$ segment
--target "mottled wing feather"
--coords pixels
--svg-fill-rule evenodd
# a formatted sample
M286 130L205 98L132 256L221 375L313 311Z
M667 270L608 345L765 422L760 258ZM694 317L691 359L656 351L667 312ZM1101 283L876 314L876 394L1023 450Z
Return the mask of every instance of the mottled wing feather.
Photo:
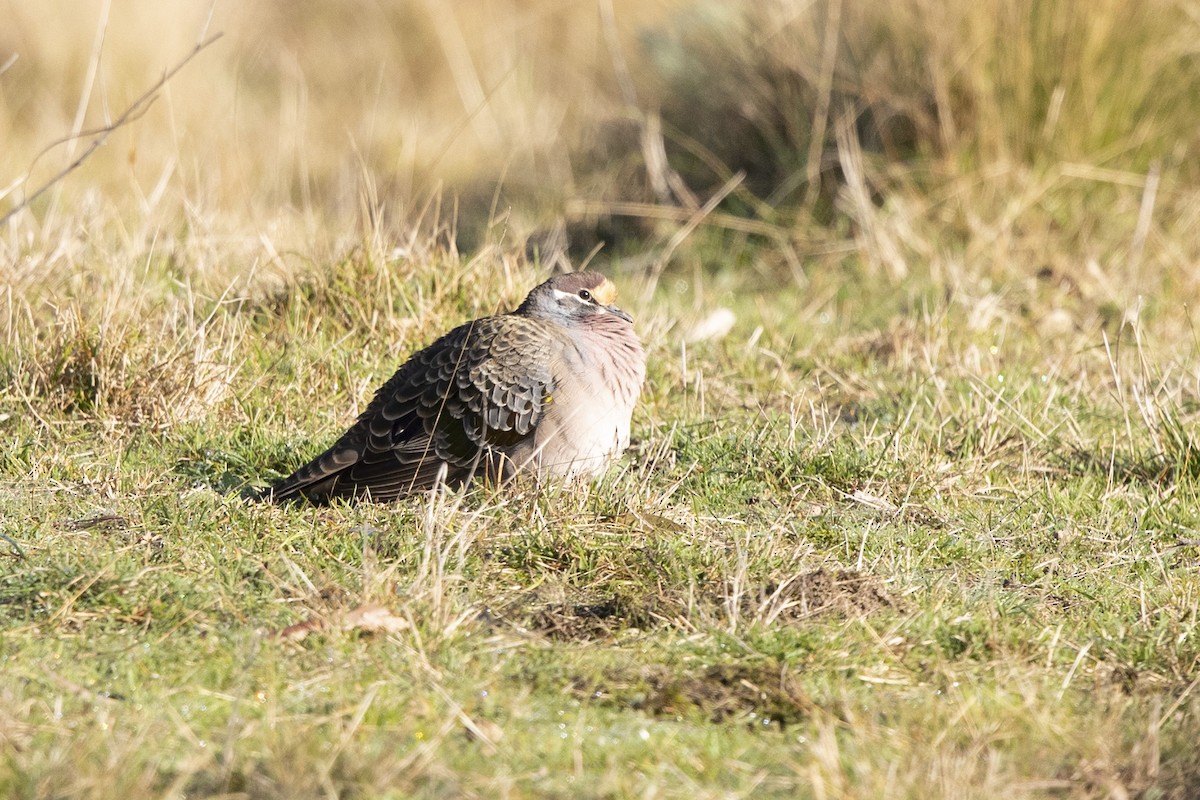
M541 418L544 404L554 390L550 354L556 342L544 326L519 316L489 317L457 328L412 357L381 388L363 414L333 447L270 490L276 501L300 495L316 501L367 494L383 502L434 485L440 478L453 485L490 466L486 461L495 450L504 450L532 433Z

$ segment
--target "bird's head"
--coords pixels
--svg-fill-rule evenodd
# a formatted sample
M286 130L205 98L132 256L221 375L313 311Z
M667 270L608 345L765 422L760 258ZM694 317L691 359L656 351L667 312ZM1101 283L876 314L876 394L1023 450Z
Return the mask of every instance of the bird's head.
M631 323L633 317L615 305L617 291L615 285L604 276L596 272L582 271L557 275L533 289L519 308L517 313L563 322L587 322L612 317Z

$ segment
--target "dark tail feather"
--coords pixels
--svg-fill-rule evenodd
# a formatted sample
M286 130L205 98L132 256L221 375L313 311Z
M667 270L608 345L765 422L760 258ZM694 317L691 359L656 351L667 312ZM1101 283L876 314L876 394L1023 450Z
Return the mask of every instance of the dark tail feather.
M359 460L359 449L356 442L348 444L347 439L356 431L352 430L332 447L288 476L264 488L249 489L243 495L247 500L280 504L298 502L306 502L316 505L327 505L337 493L338 486L344 473Z
M279 504L306 503L314 505L327 505L334 495L330 490L336 481L327 479L309 483L296 482L293 478L288 478L266 487L247 487L241 494L243 500L250 502Z

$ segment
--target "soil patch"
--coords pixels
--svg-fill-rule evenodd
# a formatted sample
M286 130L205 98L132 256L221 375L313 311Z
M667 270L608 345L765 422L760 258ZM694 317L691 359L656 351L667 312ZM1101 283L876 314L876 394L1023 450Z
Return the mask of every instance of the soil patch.
M800 721L811 712L813 705L791 670L774 665L719 664L695 670L680 670L664 664L607 669L597 678L576 678L570 688L573 693L592 702L638 710L657 717L689 717L697 714L715 723L740 720L753 725L787 725Z
M695 593L681 589L676 595L641 593L621 589L600 591L548 585L525 593L501 607L490 607L482 616L486 622L510 624L520 630L540 634L559 641L587 641L605 639L630 630L647 631L689 616L689 608L699 607L706 615L718 620L728 613L726 599L733 587L713 583ZM743 590L737 604L743 620L753 624L796 624L822 615L861 616L882 610L899 608L899 603L890 596L876 577L847 570L821 569Z
M609 638L623 631L649 629L662 624L661 603L652 597L634 597L617 592L589 594L581 591L564 596L562 592L534 591L498 611L494 609L488 614L494 619L506 621L519 628L540 634L559 641L585 641Z

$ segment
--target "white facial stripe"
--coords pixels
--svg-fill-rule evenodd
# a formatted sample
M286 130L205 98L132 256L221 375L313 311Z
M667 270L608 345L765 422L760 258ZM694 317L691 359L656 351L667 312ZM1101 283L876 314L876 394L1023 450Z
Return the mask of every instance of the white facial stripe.
M556 289L554 289L554 294L557 300L562 300L566 298L570 298L586 306L590 301L584 299L578 296L578 294L566 292Z

